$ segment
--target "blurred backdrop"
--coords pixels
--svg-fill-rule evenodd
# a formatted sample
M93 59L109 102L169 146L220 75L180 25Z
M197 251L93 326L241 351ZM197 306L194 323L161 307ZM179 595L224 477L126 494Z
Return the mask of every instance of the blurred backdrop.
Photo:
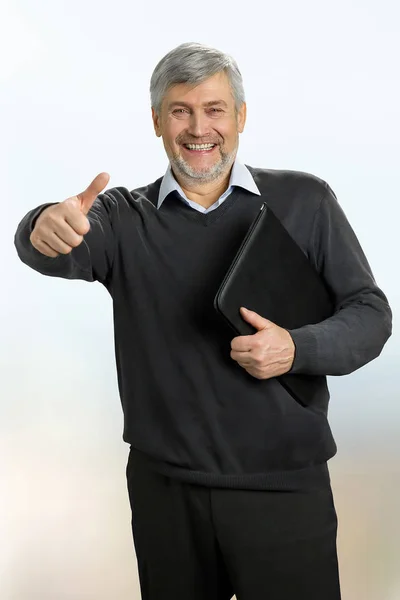
M329 419L338 447L338 455L329 462L339 521L339 552L343 600L398 600L400 596L399 558L400 450L399 434L400 386L397 378L400 340L395 325L400 302L398 233L399 229L400 87L398 61L400 53L399 4L394 0L321 3L316 0L232 3L138 3L119 0L103 5L93 0L3 0L0 9L1 204L2 232L0 239L2 262L1 324L0 481L0 600L133 600L140 597L125 480L128 446L122 442L122 416L116 378L110 296L101 285L42 276L19 262L13 243L16 226L28 210L42 203L60 201L83 190L101 170L111 174L110 187L121 185L133 190L162 176L168 166L161 139L156 138L152 128L149 92L150 75L159 60L171 49L184 41L197 41L220 48L236 57L243 76L248 106L248 123L240 141L239 159L255 167L295 169L310 172L326 180L334 190L367 255L377 281L389 298L394 314L394 333L379 358L352 375L329 379L331 394Z

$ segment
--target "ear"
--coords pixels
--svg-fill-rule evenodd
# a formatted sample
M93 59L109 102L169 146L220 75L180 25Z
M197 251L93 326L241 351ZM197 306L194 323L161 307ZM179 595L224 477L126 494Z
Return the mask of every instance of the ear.
M245 102L244 101L241 107L238 112L237 118L237 122L238 132L241 133L243 132L245 126L247 114L247 106Z
M157 137L161 137L160 117L155 111L154 107L151 108L152 114L153 124L155 132Z

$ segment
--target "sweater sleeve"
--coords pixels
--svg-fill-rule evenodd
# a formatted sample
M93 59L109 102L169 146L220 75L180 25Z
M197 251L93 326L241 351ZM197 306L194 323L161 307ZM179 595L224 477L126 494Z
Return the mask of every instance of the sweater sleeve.
M288 373L315 375L344 375L352 372L379 356L392 331L392 313L386 296L377 285L368 262L356 236L331 188L326 184L327 191L322 199L315 217L312 240L313 257L318 270L331 291L335 305L335 313L329 318L317 324L303 326L297 329L288 330L295 344L295 356L292 368Z
M41 205L27 213L18 225L14 238L14 242L18 255L22 262L41 274L68 279L81 279L89 282L98 281L105 283L110 275L114 254L115 238L112 223L112 210L114 200L105 193L98 195L87 216L90 224L90 231L85 235L82 243L68 254L60 254L56 257L49 257L39 252L30 241L30 236L39 215L48 207L58 203L50 203Z

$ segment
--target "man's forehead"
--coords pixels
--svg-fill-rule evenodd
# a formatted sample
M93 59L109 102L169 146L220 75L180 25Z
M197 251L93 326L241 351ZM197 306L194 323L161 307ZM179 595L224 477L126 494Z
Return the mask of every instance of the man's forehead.
M231 88L228 81L222 86L207 80L195 86L187 84L177 84L169 89L165 97L165 103L169 109L176 105L185 106L191 108L198 106L204 107L219 106L222 108L228 108L234 101Z

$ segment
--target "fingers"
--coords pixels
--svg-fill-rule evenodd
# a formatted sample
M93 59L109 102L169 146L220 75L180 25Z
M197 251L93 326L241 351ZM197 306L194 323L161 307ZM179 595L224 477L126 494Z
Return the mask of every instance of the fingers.
M77 247L81 244L83 240L83 236L80 236L77 234L66 224L66 228L61 230L60 235L56 232L52 232L47 235L46 239L46 243L54 250L59 253L64 254L71 252L73 248Z
M110 174L103 172L98 175L93 180L85 191L77 195L77 197L81 204L81 210L86 216L94 202L96 198L104 189L107 185L110 179Z
M33 245L40 253L52 258L56 258L59 254L59 253L55 251L45 242L41 240L40 240L34 243L31 239L32 246Z
M250 352L241 352L233 351L233 349L230 353L230 357L237 362L242 366L246 366L250 365L254 363L254 358Z
M31 242L33 246L45 255L54 257L60 254L66 254L72 251L72 249L78 246L82 243L84 230L86 229L85 223L79 223L76 226L82 234L78 233L75 229L70 226L67 221L63 220L54 221L49 218L48 222L43 224L37 232L34 230L31 235ZM79 218L87 220L78 210L78 214L76 218L79 222Z
M241 336L234 338L231 342L231 349L240 352L249 352L253 348L255 340L254 341L253 336Z

